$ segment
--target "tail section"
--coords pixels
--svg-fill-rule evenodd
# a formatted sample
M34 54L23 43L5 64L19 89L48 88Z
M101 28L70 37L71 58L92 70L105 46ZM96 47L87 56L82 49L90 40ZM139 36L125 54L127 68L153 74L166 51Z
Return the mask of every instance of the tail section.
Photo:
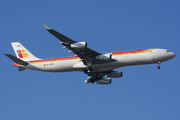
M24 71L26 69L25 65L26 67L29 63L22 60L10 54L3 54L5 55L17 64L21 65L19 67L19 71ZM13 65L14 65L14 64L13 63Z
M11 43L11 44L17 57L18 58L24 61L41 60L40 59L36 57L24 47L21 43L17 42L15 42Z

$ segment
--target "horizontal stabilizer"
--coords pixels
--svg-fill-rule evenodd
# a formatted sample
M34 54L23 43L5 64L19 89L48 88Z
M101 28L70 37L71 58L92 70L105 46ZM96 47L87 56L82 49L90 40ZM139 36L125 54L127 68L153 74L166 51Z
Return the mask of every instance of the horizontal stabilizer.
M5 55L13 61L18 64L20 64L26 66L30 63L28 63L10 54L3 54Z

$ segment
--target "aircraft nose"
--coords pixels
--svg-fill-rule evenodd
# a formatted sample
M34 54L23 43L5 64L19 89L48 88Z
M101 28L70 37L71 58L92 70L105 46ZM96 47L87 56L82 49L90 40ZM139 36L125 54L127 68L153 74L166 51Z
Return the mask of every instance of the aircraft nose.
M172 57L173 59L176 55L176 54L172 52Z

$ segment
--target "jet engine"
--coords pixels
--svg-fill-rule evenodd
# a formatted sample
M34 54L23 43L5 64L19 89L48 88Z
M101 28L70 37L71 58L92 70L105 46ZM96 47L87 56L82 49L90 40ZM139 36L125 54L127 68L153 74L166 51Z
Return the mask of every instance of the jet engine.
M122 77L123 74L122 71L113 71L109 73L108 72L107 77L117 78Z
M103 54L96 56L96 59L101 60L109 60L113 57L112 56L111 54Z
M105 84L103 85L111 84L111 78L102 78L99 80L95 82L98 84Z
M87 42L77 42L72 44L69 46L72 48L86 48L87 46Z
M85 81L85 83L91 83L91 79L89 78L88 77Z

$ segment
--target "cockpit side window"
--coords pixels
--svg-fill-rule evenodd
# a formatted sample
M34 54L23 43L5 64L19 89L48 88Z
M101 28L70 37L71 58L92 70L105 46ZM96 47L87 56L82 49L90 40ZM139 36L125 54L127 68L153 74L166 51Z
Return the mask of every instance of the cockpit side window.
M172 52L169 50L165 51L168 52Z

